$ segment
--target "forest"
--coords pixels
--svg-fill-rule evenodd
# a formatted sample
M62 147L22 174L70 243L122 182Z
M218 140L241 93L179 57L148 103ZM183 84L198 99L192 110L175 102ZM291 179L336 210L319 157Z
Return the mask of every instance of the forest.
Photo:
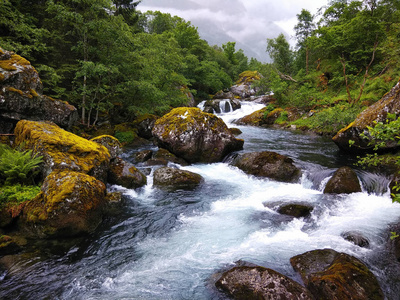
M240 73L246 70L258 71L263 77L255 84L261 94L273 92L276 101L275 106L297 109L299 115L310 112L313 117L291 121L298 126L307 128L320 133L332 134L350 123L360 111L378 100L395 85L400 75L397 65L399 61L400 23L400 2L396 0L368 0L360 1L332 0L314 16L304 8L297 16L298 22L295 28L296 48L291 48L287 38L282 34L275 38L266 40L266 50L273 63L262 63L253 58L248 58L232 41L220 46L210 45L200 37L196 27L182 18L159 12L140 12L136 8L140 1L134 2L127 0L3 0L0 9L0 46L26 57L38 71L43 82L45 94L67 101L80 109L81 123L89 126L97 123L102 118L110 118L115 123L132 120L144 113L162 114L174 107L188 105L192 94L197 101L211 98L213 94L232 86ZM284 114L280 120L287 121Z

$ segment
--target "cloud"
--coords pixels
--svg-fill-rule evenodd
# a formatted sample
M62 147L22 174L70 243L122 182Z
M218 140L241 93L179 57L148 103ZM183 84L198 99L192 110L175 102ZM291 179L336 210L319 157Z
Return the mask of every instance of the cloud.
M294 39L289 39L294 36L293 28L297 22L296 14L300 13L302 8L306 9L313 13L317 13L317 9L327 4L327 0L283 0L277 1L265 0L161 0L144 0L139 4L138 9L144 12L148 10L157 10L181 17L196 26L202 38L206 40L212 45L216 44L221 45L229 41L233 41L237 43L237 49L243 49L245 53L248 57L254 57L261 61L268 61L268 56L265 51L267 38L275 38L281 33L285 34L291 44L295 44Z

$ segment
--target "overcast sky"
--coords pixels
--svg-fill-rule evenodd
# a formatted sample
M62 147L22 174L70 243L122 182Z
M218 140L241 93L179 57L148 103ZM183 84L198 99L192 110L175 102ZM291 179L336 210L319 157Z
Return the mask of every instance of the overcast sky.
M313 14L317 13L318 9L328 4L328 0L210 0L142 0L137 9L143 12L150 10L155 11L157 10L181 17L187 21L191 21L192 25L198 27L199 35L211 45L221 45L229 41L237 42L236 49L243 49L245 53L248 57L254 57L263 62L268 61L268 56L266 52L266 38L276 38L280 33L284 33L289 40L290 44L295 46L294 34L293 27L297 24L297 19L296 15L300 13L302 8L309 10Z

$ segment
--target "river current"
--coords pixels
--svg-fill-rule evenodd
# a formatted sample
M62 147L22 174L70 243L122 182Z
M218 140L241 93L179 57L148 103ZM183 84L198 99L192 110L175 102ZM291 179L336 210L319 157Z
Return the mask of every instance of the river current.
M271 268L300 282L300 278L293 270L289 262L291 257L311 250L329 248L355 256L363 261L377 277L388 300L396 299L400 293L400 268L386 250L387 239L390 234L389 225L400 220L400 204L392 204L387 187L390 180L383 175L357 170L364 192L347 195L325 195L321 192L328 179L338 167L346 165L352 166L354 160L341 153L330 139L313 135L284 130L232 125L233 120L261 108L260 104L244 102L240 110L219 115L231 127L238 127L243 133L238 137L245 140L243 152L270 150L291 157L303 173L301 181L294 184L276 182L268 179L249 176L225 162L210 164L196 164L180 168L198 173L205 178L205 183L192 191L163 191L152 186L152 171L148 177L148 186L137 190L128 190L114 185L108 188L124 192L123 210L108 219L90 238L70 240L68 247L52 242L41 242L29 254L25 253L9 258L10 272L0 275L0 299L210 299L226 299L213 288L214 274L231 267L240 260ZM285 203L300 203L314 206L311 217L296 219L276 213L277 207ZM369 248L361 248L344 239L341 235L350 231L357 231L369 240ZM124 158L130 160L135 152L142 148L125 152ZM146 147L156 150L154 146Z

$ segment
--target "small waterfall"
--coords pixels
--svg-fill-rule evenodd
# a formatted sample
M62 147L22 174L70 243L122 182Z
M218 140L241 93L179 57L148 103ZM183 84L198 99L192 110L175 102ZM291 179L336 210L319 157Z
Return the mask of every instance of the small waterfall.
M229 100L228 99L224 99L219 102L219 106L221 111L221 113L228 113L233 111L232 105L231 104Z

